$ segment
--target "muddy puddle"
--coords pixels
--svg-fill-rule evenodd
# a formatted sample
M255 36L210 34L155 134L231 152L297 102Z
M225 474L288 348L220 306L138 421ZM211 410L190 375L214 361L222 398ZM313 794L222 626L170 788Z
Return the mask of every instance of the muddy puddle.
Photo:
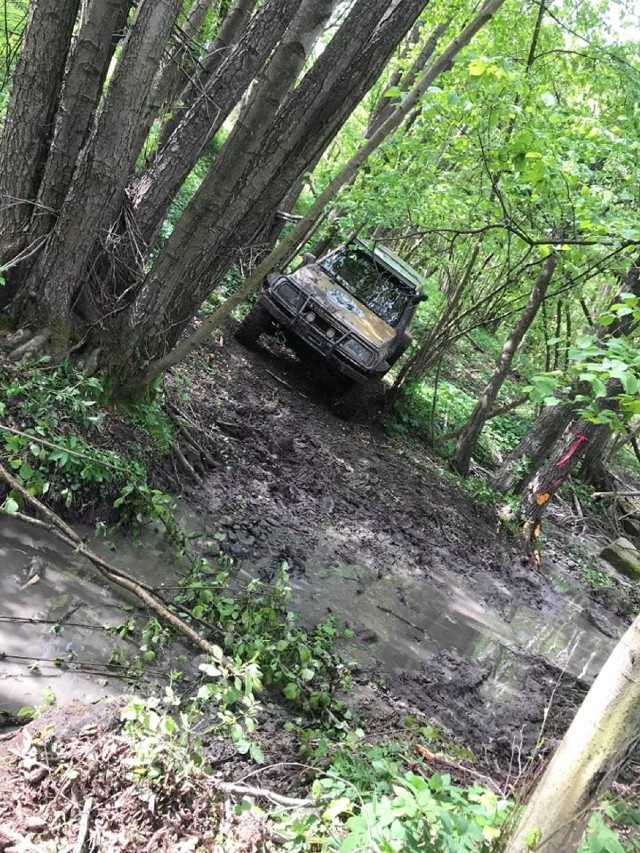
M127 690L127 684L118 676L129 674L118 658L117 648L129 659L138 654L138 644L119 635L115 629L132 617L142 624L147 618L138 609L134 598L102 581L88 562L45 531L41 532L22 522L5 518L0 519L0 697L0 709L14 714L24 706L38 707L50 697L61 703L78 698L88 701L109 694L116 694ZM143 546L137 547L120 538L114 553L102 541L92 541L92 547L120 568L151 585L158 585L167 577L175 576L176 566L169 551L159 537L149 534ZM166 681L166 673L148 665L141 676L143 680ZM79 529L80 534L90 536L92 531Z
M563 619L559 620L557 614L535 612L514 604L506 620L490 608L478 601L471 589L465 589L456 578L444 576L416 581L389 576L377 579L358 566L338 566L317 570L312 576L291 580L294 592L293 607L310 623L332 615L355 630L355 639L359 641L351 650L356 659L367 665L380 664L385 670L416 669L440 650L449 649L467 660L498 665L511 656L514 663L495 672L495 689L508 689L510 678L509 669L516 666L519 657L524 667L529 656L540 657L586 683L593 679L613 648L615 641L602 635L588 620L581 605L569 599Z
M377 687L377 700L365 691L365 702L358 705L360 687L356 689L356 710L383 716L385 692L443 721L452 728L464 721L459 734L470 743L474 736L498 740L507 728L504 717L526 734L534 735L540 713L563 673L584 689L593 680L616 641L603 635L588 619L588 600L560 569L538 579L540 585L564 589L562 611L519 605L517 595L503 589L500 610L492 608L462 577L443 571L417 577L397 566L397 573L380 573L363 566L335 562L328 529L316 553L308 553L304 571L291 572L292 608L309 626L330 616L353 631L353 638L341 640L341 651ZM122 676L131 675L121 657L135 658L140 642L120 636L116 629L131 617L141 626L146 619L133 598L101 581L92 567L57 540L18 521L3 519L0 528L0 649L0 709L13 714L25 706L41 706L49 695L59 704L77 698L89 700L126 691L131 685ZM137 546L119 537L114 552L95 540L91 546L129 573L156 588L177 583L182 568L159 536L149 532ZM166 683L167 658L160 665L146 665L141 675L142 687ZM259 575L260 560L235 559L233 575L245 579ZM210 517L205 523L194 513L183 512L183 520L192 531L201 528L208 537L217 530ZM190 652L174 646L171 655Z

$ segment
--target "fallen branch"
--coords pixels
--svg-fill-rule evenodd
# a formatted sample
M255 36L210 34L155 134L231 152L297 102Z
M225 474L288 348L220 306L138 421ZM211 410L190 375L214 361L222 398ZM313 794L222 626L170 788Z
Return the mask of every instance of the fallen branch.
M378 609L391 615L408 626L416 630L422 634L425 634L425 629L412 622L401 616L389 608L385 606L378 604L377 607Z
M307 808L314 807L318 804L316 800L294 798L288 797L266 789L239 784L218 782L217 787L221 790L227 793L260 797L267 799L279 805L295 808Z
M90 795L85 801L82 811L79 827L77 839L73 849L73 853L82 853L85 849L86 841L89 829L89 824L91 813L93 806L93 799Z
M149 587L135 580L119 569L106 561L85 545L81 537L54 512L27 491L4 467L0 464L0 477L29 504L35 508L38 512L75 544L75 550L90 561L108 581L132 593L145 604L148 608L179 633L186 637L196 646L208 655L219 655L219 648L205 639L188 624L173 613L151 592ZM225 658L226 665L231 663Z
M492 788L496 793L502 797L506 796L505 794L495 782L492 778L460 763L448 757L441 752L435 753L422 745L418 744L415 748L419 755L429 762L437 762L467 774L477 779L487 786Z
M618 497L640 497L640 491L601 491L599 492L593 492L593 497L615 496Z
M0 424L0 430L14 434L18 436L26 438L35 443L55 450L59 450L64 452L71 456L84 459L95 464L96 463L121 473L130 474L126 469L115 465L99 458L93 457L88 455L48 441L28 433Z

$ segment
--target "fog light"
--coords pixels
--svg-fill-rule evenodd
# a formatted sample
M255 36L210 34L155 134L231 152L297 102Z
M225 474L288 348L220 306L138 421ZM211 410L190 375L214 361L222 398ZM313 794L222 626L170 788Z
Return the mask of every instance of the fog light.
M316 320L316 316L315 312L311 311L310 311L305 314L305 318L307 322L312 323Z
M326 335L329 339L333 339L336 335L336 330L333 328L328 328L326 331Z

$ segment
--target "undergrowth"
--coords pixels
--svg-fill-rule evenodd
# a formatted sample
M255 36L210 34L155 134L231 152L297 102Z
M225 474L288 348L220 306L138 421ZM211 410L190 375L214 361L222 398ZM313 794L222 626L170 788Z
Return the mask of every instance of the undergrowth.
M81 375L67 363L52 366L45 357L26 366L0 365L0 448L3 461L11 470L17 482L36 498L45 498L53 508L81 519L131 523L158 503L160 493L149 488L149 475L170 451L173 440L172 428L162 409L161 397L154 403L118 410L104 407L101 403L103 389L99 378ZM22 508L23 500L17 490L5 494L3 510L15 513Z

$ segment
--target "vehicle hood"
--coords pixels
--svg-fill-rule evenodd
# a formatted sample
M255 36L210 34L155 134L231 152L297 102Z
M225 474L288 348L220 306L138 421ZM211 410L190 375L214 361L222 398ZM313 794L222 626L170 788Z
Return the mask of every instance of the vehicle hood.
M296 283L326 311L351 330L378 348L386 347L395 338L395 329L375 314L338 284L317 265L311 264L299 269L288 277Z

